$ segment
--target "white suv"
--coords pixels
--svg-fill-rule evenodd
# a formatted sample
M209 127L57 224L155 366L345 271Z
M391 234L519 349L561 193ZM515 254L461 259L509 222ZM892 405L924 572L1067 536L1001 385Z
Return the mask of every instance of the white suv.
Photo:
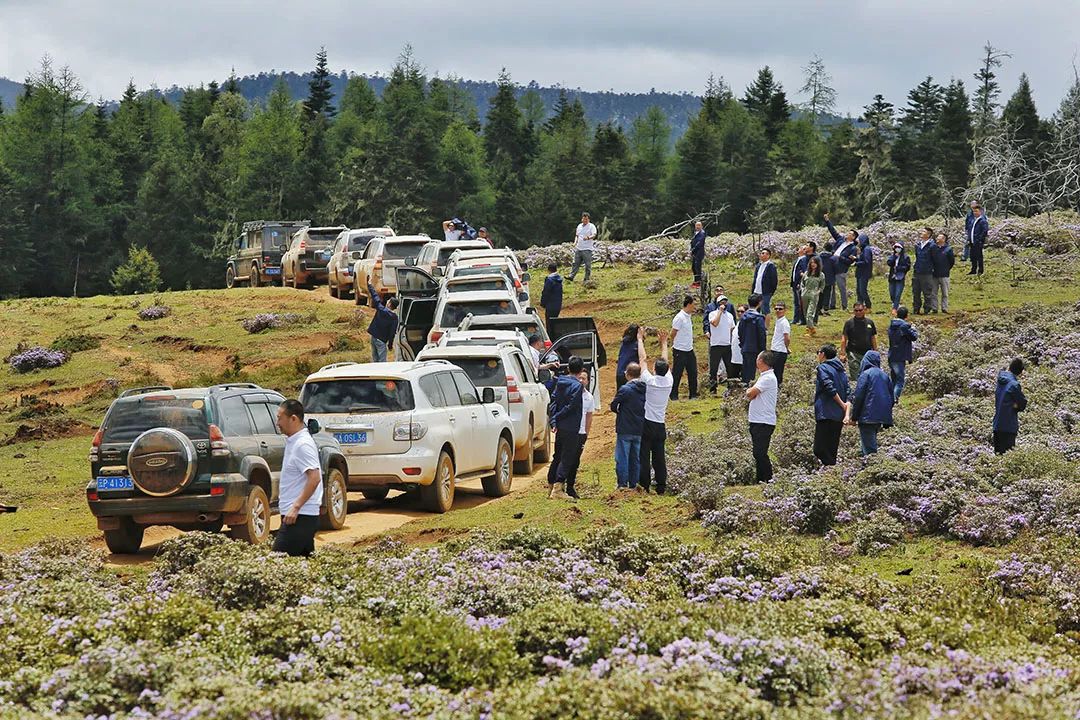
M458 251L451 256L444 272L445 277L449 280L469 276L485 276L495 273L504 274L514 287L522 308L530 307L529 273L523 271L512 253L495 256L487 255L475 256L484 251ZM499 253L504 251L493 250L488 253Z
M408 259L417 257L422 247L432 240L426 235L406 236L376 237L369 241L360 259L356 260L353 267L353 283L354 299L357 305L366 305L370 303L368 284L370 283L385 301L397 292L396 268L406 267Z
M513 426L508 412L497 402L492 387L479 391L463 370L444 361L405 363L334 363L308 376L299 396L307 414L315 419L339 441L349 467L348 487L374 499L384 499L390 489L417 490L426 509L442 514L452 507L457 480L481 478L485 494L494 497L510 493L513 476Z
M478 388L494 388L495 397L509 414L513 423L515 443L514 456L517 473L532 474L534 462L549 462L551 454L551 433L548 421L549 394L547 388L539 382L530 357L523 352L518 341L508 341L493 345L481 345L425 348L417 357L418 361L441 359L446 360L465 371Z
M428 341L434 343L441 337L443 328L457 327L468 315L518 315L524 311L514 294L505 290L495 290L473 291L443 294L439 297L435 308L432 327L428 335Z

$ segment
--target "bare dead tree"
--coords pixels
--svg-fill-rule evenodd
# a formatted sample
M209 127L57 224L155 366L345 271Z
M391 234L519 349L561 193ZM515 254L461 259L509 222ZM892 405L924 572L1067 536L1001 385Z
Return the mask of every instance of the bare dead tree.
M691 226L700 221L706 227L719 221L720 216L727 210L728 205L724 204L718 208L691 216L647 237L642 238L640 241L648 241L672 237L676 235L689 226Z
M1022 211L1032 206L1037 192L1038 169L1030 167L1025 153L1026 143L1018 141L1012 128L1000 121L976 146L972 168L972 183L963 196L965 201L980 200L988 211L1008 217L1010 211Z

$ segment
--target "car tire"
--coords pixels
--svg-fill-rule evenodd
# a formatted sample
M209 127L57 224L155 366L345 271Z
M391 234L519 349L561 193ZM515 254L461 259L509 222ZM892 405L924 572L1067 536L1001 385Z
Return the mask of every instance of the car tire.
M122 517L120 521L120 528L104 531L105 542L110 552L114 554L134 554L139 551L144 536L145 526L137 524L129 517Z
M324 490L324 500L326 512L320 515L319 526L321 530L341 530L345 525L348 512L348 498L346 484L344 476L338 468L330 468L326 480Z
M260 486L251 486L244 505L245 522L238 525L230 525L229 531L230 537L255 545L264 543L269 538L270 526L270 505L265 491Z
M235 268L231 265L229 265L226 270L225 283L227 289L234 289L237 285Z
M252 288L256 288L260 287L261 283L260 276L260 272L257 264L253 263L251 267L251 272L249 276L249 283Z
M378 501L384 500L388 496L389 488L371 488L361 490L361 492L366 499Z
M534 451L534 461L540 463L550 463L552 456L552 448L551 429L549 425L545 429L544 439L542 445Z
M514 461L514 472L520 475L531 476L534 471L534 453L532 447L534 436L534 427L530 419L527 437L527 446L526 459Z
M441 514L451 509L455 492L455 470L453 461L447 453L444 451L440 453L434 479L431 484L420 487L420 496L422 504L427 511Z
M483 478L482 484L485 495L489 497L501 497L507 495L511 490L514 472L513 467L511 442L504 437L500 437L496 458L496 463L493 475Z
M334 281L328 278L328 291L329 295L333 298L339 298L340 294L338 287Z

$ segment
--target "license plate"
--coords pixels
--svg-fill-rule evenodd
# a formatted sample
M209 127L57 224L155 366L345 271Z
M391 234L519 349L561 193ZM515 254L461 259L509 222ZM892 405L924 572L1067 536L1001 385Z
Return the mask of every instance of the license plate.
M344 445L367 444L368 440L368 432L347 432L345 433L333 433L339 443Z
M97 489L100 491L119 490L133 490L133 482L131 477L125 476L120 476L106 477L102 476L96 478Z
M282 268L276 267L271 268L265 268L266 275L275 275L280 274Z

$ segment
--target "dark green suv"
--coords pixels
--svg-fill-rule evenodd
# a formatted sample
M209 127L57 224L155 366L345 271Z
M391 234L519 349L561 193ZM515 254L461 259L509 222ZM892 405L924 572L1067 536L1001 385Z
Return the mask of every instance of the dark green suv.
M147 526L164 525L180 529L218 531L227 524L231 536L252 543L263 543L269 535L271 514L277 513L278 487L286 439L276 426L276 409L284 399L280 394L253 384L241 383L190 389L151 387L128 390L112 403L94 439L90 453L91 477L86 490L88 503L112 553L137 553ZM341 529L347 513L346 480L349 468L337 440L309 422L320 456L324 486L321 528Z

